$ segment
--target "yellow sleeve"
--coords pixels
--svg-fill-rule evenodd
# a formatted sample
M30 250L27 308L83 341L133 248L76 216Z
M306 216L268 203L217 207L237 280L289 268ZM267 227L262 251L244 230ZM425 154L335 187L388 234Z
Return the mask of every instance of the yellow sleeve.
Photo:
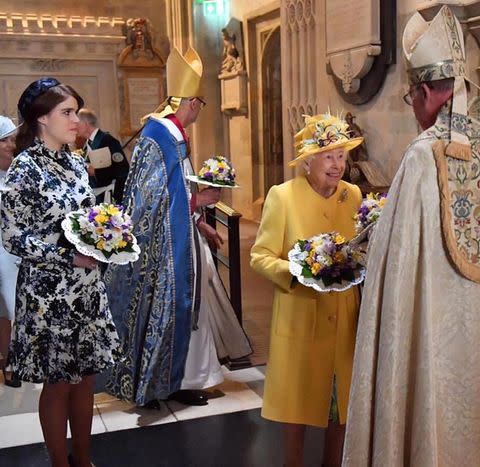
M356 208L357 210L360 208L363 198L360 188L359 189L358 185L353 185L354 191L355 200L356 204Z
M274 186L270 190L265 200L261 221L254 246L252 248L250 265L254 270L273 282L284 291L289 292L291 289L292 276L289 271L289 261L282 258L282 254L284 241L286 222L286 208L280 195L278 186Z

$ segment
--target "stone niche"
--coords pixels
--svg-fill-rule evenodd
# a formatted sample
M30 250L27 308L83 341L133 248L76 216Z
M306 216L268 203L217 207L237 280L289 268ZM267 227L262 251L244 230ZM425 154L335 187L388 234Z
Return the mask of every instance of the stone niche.
M245 62L243 40L243 33L242 22L232 17L226 27L222 29L223 39L223 47L222 60L218 77L221 84L221 109L223 113L230 114L234 113L243 114L247 113L248 102L247 91L247 74L245 68Z
M22 91L33 81L43 76L54 76L64 83L72 85L84 99L86 105L97 112L102 128L118 136L120 128L120 114L121 104L116 63L117 57L125 43L124 27L125 21L121 18L65 16L57 15L23 15L0 13L0 59L2 63L0 70L0 113L15 118L17 114L16 106Z

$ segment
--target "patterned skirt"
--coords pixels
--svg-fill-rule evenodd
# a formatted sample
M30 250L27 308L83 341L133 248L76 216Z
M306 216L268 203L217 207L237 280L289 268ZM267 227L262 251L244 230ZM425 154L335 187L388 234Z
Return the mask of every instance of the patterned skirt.
M74 268L44 267L21 265L19 273L17 287L16 319L14 325L14 334L11 346L11 360L14 370L21 380L36 383L55 383L60 382L79 383L83 377L101 372L118 360L120 346L115 326L112 320L105 291L105 287L98 270L89 271L82 268Z

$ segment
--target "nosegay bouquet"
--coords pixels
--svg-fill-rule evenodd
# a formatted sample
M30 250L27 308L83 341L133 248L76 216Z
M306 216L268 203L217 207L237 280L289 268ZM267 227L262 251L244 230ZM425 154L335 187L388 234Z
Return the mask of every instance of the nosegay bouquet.
M356 222L356 230L357 234L358 234L371 225L377 222L379 218L387 200L387 194L369 193L362 203L357 213L354 217L354 219Z
M363 264L363 255L359 252L350 248L344 237L335 231L318 235L306 240L298 240L288 255L290 272L303 285L311 287L320 292L343 291L363 281L365 274L365 268Z
M236 175L235 170L230 161L223 156L217 155L205 161L197 176L187 176L188 179L197 183L203 184L220 188L237 188L238 186L235 181Z
M66 239L74 245L79 252L85 255L93 257L99 261L109 263L124 264L137 260L140 251L135 237L132 233L132 225L130 217L122 211L124 207L103 203L93 207L69 213L62 223Z

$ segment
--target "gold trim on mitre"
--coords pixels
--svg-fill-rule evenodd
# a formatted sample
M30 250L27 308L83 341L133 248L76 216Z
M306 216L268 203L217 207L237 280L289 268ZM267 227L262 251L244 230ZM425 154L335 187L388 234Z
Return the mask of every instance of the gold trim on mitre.
M403 52L406 59L407 69L410 84L417 84L421 82L439 80L459 76L465 76L465 49L462 29L459 21L447 6L443 6L431 22L427 22L419 13L415 13L410 19L405 27L402 39Z
M402 42L403 50L406 61L409 84L415 86L421 83L453 78L454 84L449 143L446 148L446 155L463 160L469 160L471 156L471 146L468 136L468 110L466 82L466 64L464 39L461 25L449 7L444 5L430 23L424 20L419 13L415 13L407 23L403 35Z
M202 86L203 66L201 58L191 46L183 56L179 49L174 47L169 54L166 65L167 83L167 95L171 96L184 98L201 97L203 96Z
M333 150L343 148L348 152L363 143L363 137L350 138L350 136L347 123L339 117L334 116L327 112L327 113L314 116L305 115L305 127L294 136L294 146L297 157L288 164L292 167L314 155Z
M154 118L158 120L172 114L176 113L180 105L182 98L173 97L169 97L158 106L153 112L146 115L141 119L141 125L143 126L149 118Z

